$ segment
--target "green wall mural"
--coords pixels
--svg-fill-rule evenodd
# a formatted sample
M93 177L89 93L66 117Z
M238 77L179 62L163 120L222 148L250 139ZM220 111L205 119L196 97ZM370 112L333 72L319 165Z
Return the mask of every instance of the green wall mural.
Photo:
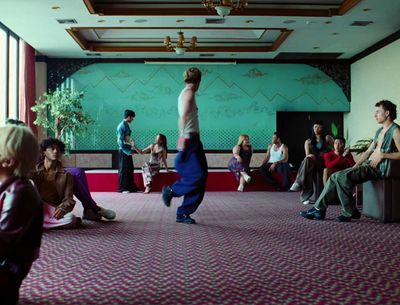
M244 133L248 134L255 149L264 149L276 127L276 111L336 111L349 112L350 105L342 91L326 74L315 68L304 64L240 64L236 65L198 65L203 73L203 80L197 95L197 102L199 109L201 136L205 149L214 150L231 149L236 142L239 135ZM177 109L177 98L183 86L182 75L184 70L192 65L154 65L127 63L97 63L81 68L61 85L85 91L84 107L97 122L90 127L87 136L75 138L74 150L104 150L117 149L115 130L117 125L122 119L124 109L133 109L136 113L136 118L132 125L133 135L140 149L151 143L157 133L167 134L171 150L176 147L178 114Z

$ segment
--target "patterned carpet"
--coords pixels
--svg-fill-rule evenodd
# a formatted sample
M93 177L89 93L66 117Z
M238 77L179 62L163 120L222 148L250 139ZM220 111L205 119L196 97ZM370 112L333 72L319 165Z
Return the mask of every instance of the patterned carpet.
M116 221L99 223L84 221L84 227L78 230L53 231L45 233L40 258L22 285L20 304L199 304L286 304L290 305L361 304L400 304L400 224L384 224L366 218L348 223L336 223L333 218L340 212L338 206L330 207L325 221L310 221L297 216L303 208L296 193L257 192L241 193L231 192L219 193L206 193L205 201L194 216L198 223L194 225L178 224L174 221L175 209L163 207L159 193L141 194L94 193L94 198L105 207L115 208L118 216ZM81 215L81 208L79 203L75 209L76 215ZM175 198L173 202L174 207L181 201Z

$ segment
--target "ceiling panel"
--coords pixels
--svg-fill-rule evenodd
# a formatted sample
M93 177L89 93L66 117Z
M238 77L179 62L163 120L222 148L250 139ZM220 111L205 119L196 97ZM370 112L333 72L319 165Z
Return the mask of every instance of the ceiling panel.
M23 0L0 0L0 21L33 46L39 53L51 57L79 58L91 53L96 56L106 58L135 58L142 59L161 58L170 59L177 58L176 54L167 51L163 44L165 36L170 36L172 43L176 42L178 32L182 30L188 42L193 35L197 37L198 43L196 48L184 54L184 58L194 58L205 57L209 54L216 58L261 59L284 58L282 54L286 56L309 59L311 54L321 54L320 57L330 57L334 54L339 54L337 58L344 59L351 58L390 35L400 30L400 1L384 0L279 0L270 1L251 0L243 10L222 18L213 11L208 11L202 4L201 0L180 1L148 0L135 1L123 0L116 1L94 0L43 0L39 1ZM74 19L76 24L61 24L56 20L64 20ZM351 26L360 22L367 26Z

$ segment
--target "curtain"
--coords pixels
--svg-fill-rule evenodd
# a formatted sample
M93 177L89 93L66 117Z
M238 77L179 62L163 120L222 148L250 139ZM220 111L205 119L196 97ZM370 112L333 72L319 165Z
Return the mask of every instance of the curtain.
M35 105L36 82L35 77L35 49L25 42L22 42L22 49L20 55L20 65L19 104L19 119L25 122L27 126L29 126L36 135L37 133L37 128L33 123L36 118L36 115L30 108Z

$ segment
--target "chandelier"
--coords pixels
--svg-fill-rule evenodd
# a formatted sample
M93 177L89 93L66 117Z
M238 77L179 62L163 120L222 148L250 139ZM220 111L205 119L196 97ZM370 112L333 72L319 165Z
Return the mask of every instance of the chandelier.
M207 8L207 10L211 11L214 9L216 10L218 15L224 18L225 16L229 15L232 10L237 11L244 9L247 5L248 0L217 0L218 4L214 4L214 0L202 0L203 5Z
M185 41L184 34L181 30L178 33L178 39L175 48L172 44L170 36L166 36L164 40L164 44L169 51L174 51L178 55L183 55L187 51L193 50L196 47L197 43L197 37L195 36L192 37L189 46L185 47Z

